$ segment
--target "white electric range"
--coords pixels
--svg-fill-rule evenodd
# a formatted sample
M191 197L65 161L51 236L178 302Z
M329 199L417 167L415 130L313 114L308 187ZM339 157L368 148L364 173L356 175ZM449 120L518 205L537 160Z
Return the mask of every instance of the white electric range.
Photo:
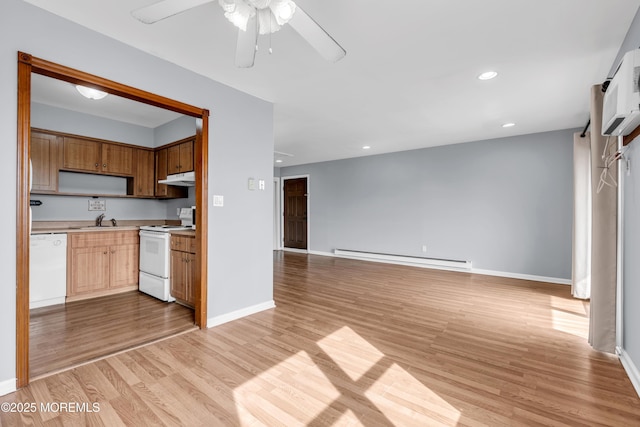
M176 300L170 294L170 232L181 230L192 230L192 226L172 225L152 225L150 226L141 226L140 231L139 290L163 301L171 302Z

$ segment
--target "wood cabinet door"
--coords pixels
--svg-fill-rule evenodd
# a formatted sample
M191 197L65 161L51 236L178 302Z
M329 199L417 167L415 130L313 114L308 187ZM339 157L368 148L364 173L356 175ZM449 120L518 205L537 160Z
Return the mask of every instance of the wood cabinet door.
M195 272L195 254L191 253L185 253L185 262L186 266L185 273L185 291L186 297L185 301L192 306L195 304L195 288L194 284Z
M108 245L97 247L75 248L71 250L71 258L68 265L70 274L69 287L68 292L70 296L109 289L109 274L110 254Z
M165 184L158 184L157 180L163 180L167 178L168 172L168 147L155 152L155 196L163 198L186 198L188 194L188 191L186 187L169 186Z
M101 157L101 143L87 140L69 137L65 137L63 145L63 167L66 169L72 169L93 172L99 172L102 170Z
M170 254L170 273L171 275L170 292L173 297L182 301L186 301L188 297L187 293L186 272L187 265L186 261L186 253L179 251L172 250Z
M104 173L126 175L133 175L133 148L114 144L102 143L101 156L102 161L101 170Z
M129 244L113 246L109 247L110 259L110 277L109 288L116 288L138 284L139 272L139 244Z
M134 188L133 195L138 196L154 196L155 192L155 181L154 158L154 152L150 150L136 149L135 152L135 168L133 182L134 180Z
M176 145L167 148L167 173L172 174L181 173L180 166L180 145Z
M155 152L155 172L156 176L155 189L155 195L160 197L168 195L168 186L164 184L160 184L156 181L166 179L168 174L168 149L161 149Z
M168 154L168 160L167 162L168 166L167 170L168 174L182 173L194 170L193 165L193 141L188 141L183 143L176 145L167 148Z
M45 191L58 192L59 157L60 151L60 137L44 133L36 132L32 132L31 136L30 151L32 167L32 191Z
M194 170L193 151L193 141L189 141L183 143L179 145L180 149L180 172L186 172Z

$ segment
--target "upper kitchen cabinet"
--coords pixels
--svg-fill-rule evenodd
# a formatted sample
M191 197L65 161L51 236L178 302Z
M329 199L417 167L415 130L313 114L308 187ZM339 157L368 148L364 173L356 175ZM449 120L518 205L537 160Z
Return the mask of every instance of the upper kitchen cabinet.
M91 140L87 139L65 136L63 147L63 161L62 168L67 170L114 175L122 175L129 176L133 174L133 148L128 146Z
M163 180L167 178L169 168L168 163L168 148L161 148L156 150L155 155L155 196L161 198L183 198L187 197L187 193L188 191L186 187L169 186L169 185L157 183L159 180Z
M54 193L58 191L58 172L62 150L62 138L59 136L36 131L32 131L30 151L32 168L32 191L47 192L52 192Z
M127 193L139 197L153 197L155 194L155 158L153 150L145 149L134 149L134 177L127 182L129 187Z
M167 149L168 161L168 174L173 174L194 171L193 158L193 152L194 140L190 138L190 140L178 143L178 144L169 146Z

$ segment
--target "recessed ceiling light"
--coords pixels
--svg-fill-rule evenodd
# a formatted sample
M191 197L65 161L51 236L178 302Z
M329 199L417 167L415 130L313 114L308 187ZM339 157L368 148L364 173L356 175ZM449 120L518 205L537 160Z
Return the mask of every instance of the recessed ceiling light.
M507 128L515 126L515 123L506 123L502 125L503 128Z
M367 150L371 148L370 146L366 145L362 147L363 150Z
M478 79L483 80L489 80L494 78L499 74L495 71L486 71L488 72L484 72L478 76Z
M274 161L277 163L281 163L284 161L280 159L278 159Z

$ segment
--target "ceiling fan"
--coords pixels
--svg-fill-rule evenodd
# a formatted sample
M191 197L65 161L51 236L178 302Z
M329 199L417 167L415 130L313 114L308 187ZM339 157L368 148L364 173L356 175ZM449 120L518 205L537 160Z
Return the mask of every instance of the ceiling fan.
M244 68L253 67L259 34L269 34L279 30L283 25L288 24L299 34L328 61L335 62L343 58L347 53L329 34L298 6L291 0L217 0L224 11L225 17L239 29L236 50L236 66ZM144 23L150 24L216 0L164 0L130 12L134 17Z

